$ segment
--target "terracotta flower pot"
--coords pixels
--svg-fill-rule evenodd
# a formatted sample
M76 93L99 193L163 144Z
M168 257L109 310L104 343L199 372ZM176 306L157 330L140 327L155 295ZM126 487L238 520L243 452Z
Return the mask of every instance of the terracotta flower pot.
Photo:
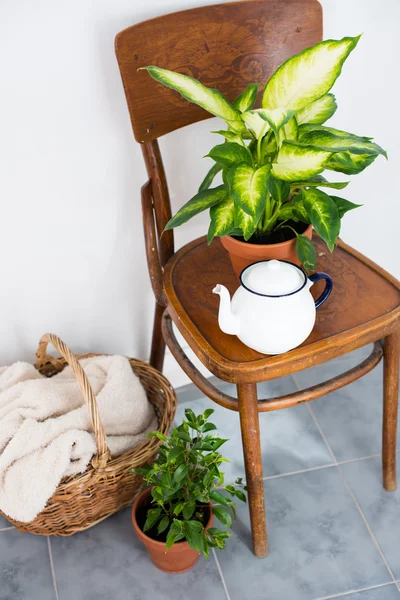
M160 569L169 573L180 573L191 569L195 564L200 556L199 552L190 547L187 541L180 541L176 543L168 550L166 550L166 543L155 540L146 535L139 526L136 519L137 511L144 505L149 503L151 488L147 488L137 495L132 508L132 521L135 532L140 541L144 544L154 564ZM210 516L206 528L212 527L213 519L212 504L210 502Z
M237 240L229 236L224 236L220 238L223 247L228 251L233 268L238 277L243 269L249 265L257 261L275 259L288 261L299 265L295 247L296 247L296 238L283 242L272 244L253 244ZM303 232L310 240L312 237L312 224Z

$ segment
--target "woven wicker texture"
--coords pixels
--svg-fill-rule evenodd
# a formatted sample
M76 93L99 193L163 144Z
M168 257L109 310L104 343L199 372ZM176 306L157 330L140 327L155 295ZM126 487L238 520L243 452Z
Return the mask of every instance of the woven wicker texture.
M44 375L49 377L61 371L67 364L71 366L89 411L97 444L98 454L92 458L92 463L84 473L63 479L53 496L49 500L44 510L30 523L17 522L4 515L7 519L21 531L42 535L69 536L91 527L132 503L135 496L142 483L142 478L128 471L134 468L155 460L161 441L154 437L150 438L139 446L119 455L111 456L107 447L105 433L101 423L96 399L86 375L78 360L99 355L95 354L74 355L61 339L53 334L45 334L40 341L36 357L36 368ZM174 390L164 376L144 362L134 359L128 359L134 372L138 376L157 415L159 427L159 431L167 435L175 415L176 405L176 396ZM55 358L45 353L49 342L61 353L62 358Z

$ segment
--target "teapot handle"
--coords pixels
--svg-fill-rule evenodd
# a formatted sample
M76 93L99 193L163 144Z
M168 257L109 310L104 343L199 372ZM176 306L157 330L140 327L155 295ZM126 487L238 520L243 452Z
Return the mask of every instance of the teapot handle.
M315 307L317 308L324 303L331 293L333 287L333 283L331 277L327 274L322 272L318 272L311 275L309 279L313 284L322 279L326 281L325 289L324 290L317 300L315 300Z

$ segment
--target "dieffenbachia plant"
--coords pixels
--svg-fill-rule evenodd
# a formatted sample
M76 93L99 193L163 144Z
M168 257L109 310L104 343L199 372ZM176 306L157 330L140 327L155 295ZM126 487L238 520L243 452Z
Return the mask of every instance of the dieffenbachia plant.
M182 207L168 223L165 229L171 229L184 223L203 210L210 209L209 244L215 236L233 235L241 236L247 241L254 235L265 235L279 228L286 227L289 220L313 225L314 229L332 252L340 230L341 219L346 212L360 206L343 198L326 192L318 188L337 190L345 188L349 182L329 182L322 174L326 169L350 175L358 174L371 164L379 154L386 156L386 152L369 137L363 137L323 125L335 112L337 107L334 95L329 92L341 72L343 64L358 42L360 36L320 42L289 59L276 70L267 83L262 94L261 108L253 110L258 91L258 84L251 84L232 104L217 90L208 88L193 78L154 66L144 67L155 80L177 91L185 98L225 121L228 129L214 132L226 138L224 142L213 147L207 155L215 162L201 184L198 193ZM306 269L314 269L316 261L315 247L306 236L293 230L297 237L296 250L299 258ZM211 187L215 176L222 171L222 185Z

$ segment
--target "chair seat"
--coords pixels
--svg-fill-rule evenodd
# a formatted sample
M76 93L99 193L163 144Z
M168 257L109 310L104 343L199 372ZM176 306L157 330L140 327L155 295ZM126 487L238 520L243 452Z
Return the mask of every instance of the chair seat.
M287 353L276 356L263 355L245 346L237 337L225 334L220 330L217 322L219 299L212 291L216 284L224 284L232 294L240 284L231 267L229 256L217 238L208 246L204 236L186 245L173 256L166 266L164 276L164 289L171 317L194 352L211 372L225 381L249 383L270 379L310 367L370 343L390 333L395 327L400 314L400 285L397 280L340 240L334 253L330 253L320 239L316 239L317 261L317 270L326 272L332 277L334 285L331 297L318 309L314 329L306 341L299 347ZM312 293L316 297L321 293L324 282L319 282L312 287Z

